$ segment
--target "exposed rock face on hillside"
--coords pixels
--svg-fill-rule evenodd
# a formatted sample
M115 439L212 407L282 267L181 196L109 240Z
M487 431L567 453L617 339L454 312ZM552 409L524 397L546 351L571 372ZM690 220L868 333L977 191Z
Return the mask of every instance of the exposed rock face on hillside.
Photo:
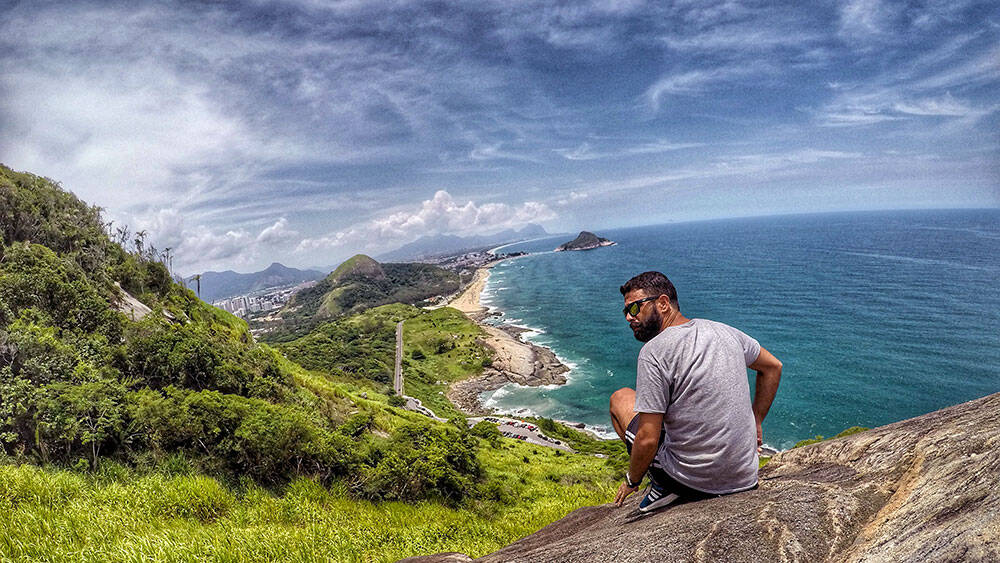
M596 236L593 232L582 231L577 238L572 241L562 244L555 249L555 252L581 250L588 250L604 246L610 246L616 243L608 239Z
M636 561L1000 561L1000 393L862 433L777 454L762 471L759 490L683 505L646 516L637 516L637 494L621 509L608 505L580 509L536 533L487 556L481 561L583 562Z
M140 320L153 311L151 309L136 298L124 290L117 281L114 284L119 293L118 300L112 304L117 310L125 314L130 320L135 321Z

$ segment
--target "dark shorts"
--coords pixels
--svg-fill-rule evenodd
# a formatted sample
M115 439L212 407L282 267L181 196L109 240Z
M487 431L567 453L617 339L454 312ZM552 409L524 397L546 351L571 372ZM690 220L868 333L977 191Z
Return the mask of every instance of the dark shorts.
M711 498L720 497L725 495L708 493L691 488L678 482L667 474L663 469L656 465L654 459L647 472L659 485L665 489L667 494L673 494L678 497L676 501L670 504L678 504ZM630 422L625 432L625 440L627 449L630 455L638 426L640 416L636 415ZM659 446L663 443L664 436L661 431Z

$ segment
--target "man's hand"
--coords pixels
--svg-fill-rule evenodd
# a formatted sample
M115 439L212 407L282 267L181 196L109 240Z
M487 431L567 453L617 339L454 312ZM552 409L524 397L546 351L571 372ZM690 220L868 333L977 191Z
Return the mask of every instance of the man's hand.
M614 501L617 507L621 507L627 497L634 493L638 490L639 486L634 487L629 487L628 482L622 482L618 490Z

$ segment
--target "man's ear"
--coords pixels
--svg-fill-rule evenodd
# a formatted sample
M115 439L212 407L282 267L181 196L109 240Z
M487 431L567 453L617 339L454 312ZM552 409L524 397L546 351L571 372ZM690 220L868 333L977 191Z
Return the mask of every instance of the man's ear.
M669 313L672 309L672 305L668 296L663 294L656 299L655 303L661 315Z

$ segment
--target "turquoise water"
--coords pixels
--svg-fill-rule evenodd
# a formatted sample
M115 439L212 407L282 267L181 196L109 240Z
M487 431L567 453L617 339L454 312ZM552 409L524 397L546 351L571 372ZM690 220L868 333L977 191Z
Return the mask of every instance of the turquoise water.
M485 303L503 313L500 321L535 329L526 338L549 347L572 368L567 385L550 388L525 388L512 385L482 396L486 404L503 410L580 421L607 433L607 399L616 388L634 385L636 356L640 347L623 319L619 286L636 273L653 269L666 273L676 285L684 315L721 321L747 332L785 363L779 393L764 426L766 444L781 449L818 434L830 436L852 425L878 426L1000 391L1000 210L948 210L788 216L663 225L598 233L619 244L586 252L551 253L567 236L510 246L503 251L527 250L533 254L497 264L482 295Z

